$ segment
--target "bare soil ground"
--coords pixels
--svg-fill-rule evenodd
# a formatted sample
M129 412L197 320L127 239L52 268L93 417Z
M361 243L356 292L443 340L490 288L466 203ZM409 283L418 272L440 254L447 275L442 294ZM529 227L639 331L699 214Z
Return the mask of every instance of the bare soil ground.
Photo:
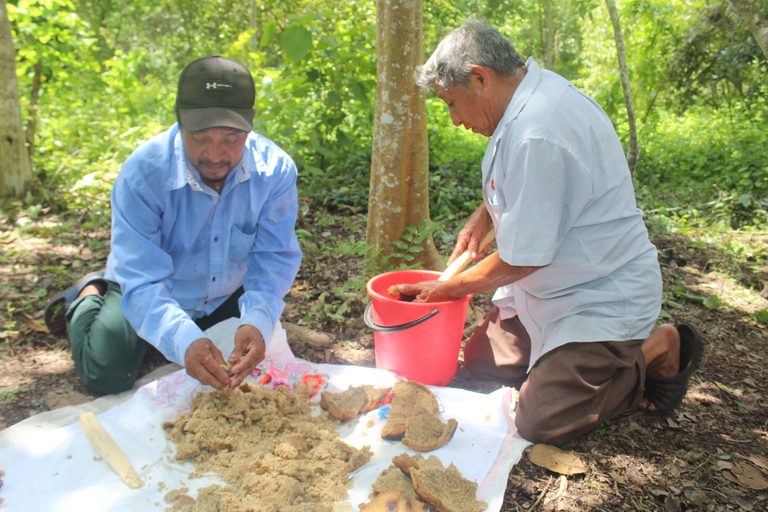
M768 280L765 273L754 272L737 261L724 261L720 250L676 235L653 236L659 251L664 276L667 322L692 321L703 331L708 346L702 368L695 374L687 397L679 411L667 418L650 417L639 412L608 420L595 431L563 447L579 456L588 468L584 474L563 476L532 464L526 454L510 473L503 511L654 510L669 512L688 510L768 510L768 405L768 328L754 317L756 312L768 308L768 300L758 294ZM49 335L42 322L45 302L89 271L104 269L110 237L107 230L81 229L76 219L43 215L36 219L3 219L0 224L0 319L0 429L36 414L98 397L80 383L72 363L67 340ZM349 212L331 215L310 210L301 217L299 226L314 235L302 243L306 255L297 279L286 299L285 321L331 335L331 344L306 343L298 338L290 340L296 356L312 361L374 366L373 339L362 320L364 292L364 262L351 247L364 238L364 218ZM452 385L486 393L498 387L495 383L470 378L461 367ZM166 362L158 352L148 353L143 374ZM475 297L472 307L479 315L488 303L488 297ZM354 277L361 283L357 289L343 288ZM348 308L340 318L334 313L346 302Z

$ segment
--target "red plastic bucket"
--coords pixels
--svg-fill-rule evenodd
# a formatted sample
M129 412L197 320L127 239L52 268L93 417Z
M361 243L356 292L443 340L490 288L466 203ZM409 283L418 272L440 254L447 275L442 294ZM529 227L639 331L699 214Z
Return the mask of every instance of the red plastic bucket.
M404 270L381 274L370 279L367 284L367 291L372 300L365 312L365 321L374 332L376 367L388 370L408 379L428 385L447 386L456 373L468 304L472 294L455 301L424 303L414 303L395 299L387 292L390 286L398 284L413 284L428 280L435 280L440 276L439 272L424 270Z

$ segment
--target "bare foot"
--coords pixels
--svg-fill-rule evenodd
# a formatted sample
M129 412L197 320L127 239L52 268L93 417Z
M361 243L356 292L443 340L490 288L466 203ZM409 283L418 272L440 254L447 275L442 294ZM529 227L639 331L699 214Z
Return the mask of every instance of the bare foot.
M79 298L90 295L103 295L106 291L102 291L100 287L94 284L88 284L82 289L77 298Z
M641 346L646 360L646 378L667 378L677 375L680 370L680 337L677 328L670 324L663 324L654 330ZM642 407L650 411L655 411L656 405L644 398L641 404Z

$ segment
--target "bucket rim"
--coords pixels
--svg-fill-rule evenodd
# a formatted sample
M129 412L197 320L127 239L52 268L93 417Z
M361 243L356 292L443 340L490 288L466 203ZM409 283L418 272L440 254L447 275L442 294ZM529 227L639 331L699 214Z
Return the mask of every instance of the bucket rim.
M366 286L367 291L370 297L380 299L398 302L403 302L387 294L381 294L372 289L371 283L380 278L386 277L395 274L403 274L424 273L433 275L435 281L442 274L441 272L427 269L405 269L386 272L372 277L367 281ZM436 305L445 304L450 304L463 301L468 301L473 298L473 294L468 294L461 298L452 300L431 302L422 304ZM404 302L405 304L409 304L408 302Z

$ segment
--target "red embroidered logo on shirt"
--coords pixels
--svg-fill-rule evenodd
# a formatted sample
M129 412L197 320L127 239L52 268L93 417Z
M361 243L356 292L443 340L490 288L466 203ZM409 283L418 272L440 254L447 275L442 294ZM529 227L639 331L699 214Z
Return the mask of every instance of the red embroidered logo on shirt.
M492 180L491 185L492 190L495 190L495 180Z

